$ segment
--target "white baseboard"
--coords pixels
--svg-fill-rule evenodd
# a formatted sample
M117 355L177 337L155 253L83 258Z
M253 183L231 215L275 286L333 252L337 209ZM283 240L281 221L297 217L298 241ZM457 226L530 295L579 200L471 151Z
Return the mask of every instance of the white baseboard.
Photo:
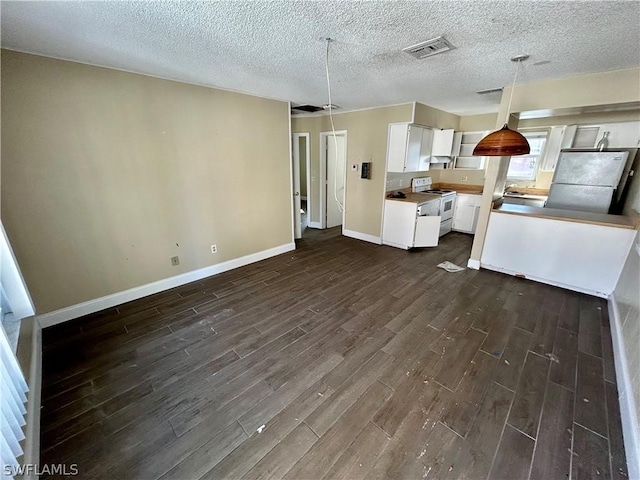
M311 228L321 229L322 227L320 222L310 222L312 221L308 222L308 227Z
M535 276L526 275L523 278L541 283L559 287L561 288L607 299L609 298L609 293L596 291L575 286ZM503 268L494 266L489 264L481 263L480 266L485 269L494 271L514 276L521 276L521 272L518 272Z
M476 270L480 270L480 265L481 267L480 261L469 258L468 262L467 263L467 267Z
M381 245L382 241L381 237L367 234L346 229L343 228L342 233L345 236L376 244Z
M109 308L172 288L253 263L278 255L295 250L295 243L289 243L283 245L189 272L102 297L41 315L36 317L41 327L45 328Z
M622 334L622 322L614 292L609 299L608 306L612 337L616 376L619 398L621 419L629 479L640 479L640 432L631 378L624 341Z

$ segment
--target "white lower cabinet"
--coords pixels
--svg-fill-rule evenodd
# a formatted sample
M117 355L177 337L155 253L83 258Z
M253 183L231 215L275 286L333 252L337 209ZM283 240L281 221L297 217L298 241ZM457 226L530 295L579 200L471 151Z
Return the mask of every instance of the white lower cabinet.
M467 233L475 233L479 214L482 197L482 195L466 194L458 194L457 200L454 212L452 230Z
M392 200L385 200L382 242L383 244L399 248L407 249L415 247L424 247L437 246L439 238L441 216L417 216L417 204L415 203Z

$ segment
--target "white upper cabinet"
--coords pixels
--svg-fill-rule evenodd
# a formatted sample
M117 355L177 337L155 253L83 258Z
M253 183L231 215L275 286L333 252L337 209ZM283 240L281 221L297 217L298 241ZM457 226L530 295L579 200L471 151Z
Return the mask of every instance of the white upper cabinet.
M608 148L635 148L640 147L640 122L623 122L625 123L620 123L601 125L599 129L596 142L601 139L606 131L609 131L608 140Z
M608 139L608 149L623 148L635 148L640 147L640 122L626 122L598 125L568 125L551 127L540 167L540 170L550 172L554 170L562 149L594 149L598 142L603 136L605 132L609 132Z
M388 139L387 166L387 172L412 172L425 171L429 169L429 160L431 152L432 134L431 130L420 126L407 123L393 123L389 125Z
M405 172L412 172L419 171L420 161L420 157L422 146L422 139L423 129L409 124L407 127L408 136L407 134L407 146L405 158Z
M554 171L560 152L563 147L563 139L567 130L567 126L560 126L551 128L547 139L540 167L540 171Z
M608 149L617 148L636 148L640 146L640 122L623 122L619 123L614 123L598 125L577 126L576 133L571 144L571 148L595 148L599 140L602 139L605 132L609 132L608 139Z
M432 147L434 140L434 133L432 129L426 128L422 128L422 133L420 153L420 159L418 169L418 171L425 171L429 170L431 157L432 153Z
M444 156L448 157L452 155L452 151L454 138L454 129L433 129L433 141L431 153L432 156Z

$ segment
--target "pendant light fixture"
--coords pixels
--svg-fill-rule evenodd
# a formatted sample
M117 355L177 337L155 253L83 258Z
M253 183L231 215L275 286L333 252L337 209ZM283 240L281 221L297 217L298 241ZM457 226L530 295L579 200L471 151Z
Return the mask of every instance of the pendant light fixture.
M530 147L528 142L524 136L518 132L510 129L507 124L510 113L512 99L518 72L521 63L530 57L527 55L522 55L510 59L518 64L516 70L510 95L505 124L501 129L489 134L480 141L476 146L473 152L473 156L507 156L524 155L530 153Z

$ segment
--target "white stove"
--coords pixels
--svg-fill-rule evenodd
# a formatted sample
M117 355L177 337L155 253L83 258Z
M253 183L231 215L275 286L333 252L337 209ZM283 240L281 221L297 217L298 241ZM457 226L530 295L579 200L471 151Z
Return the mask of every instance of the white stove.
M440 196L440 205L438 214L441 216L440 237L441 236L451 231L453 215L457 196L456 191L443 189L431 189L432 181L431 177L421 177L412 179L412 192L436 195Z

